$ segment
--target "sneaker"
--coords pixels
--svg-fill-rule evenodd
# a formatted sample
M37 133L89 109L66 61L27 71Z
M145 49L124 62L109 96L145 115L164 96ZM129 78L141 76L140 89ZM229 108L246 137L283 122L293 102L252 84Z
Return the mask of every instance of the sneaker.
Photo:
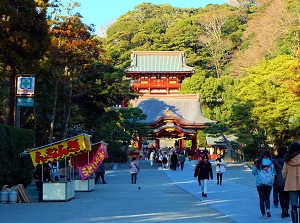
M202 198L204 196L204 192L202 192Z
M207 197L207 194L204 194L203 197Z
M286 214L285 217L290 217L290 215L288 211L289 210L286 210Z
M267 209L266 213L268 218L271 217L270 210Z
M259 217L262 219L266 219L266 214L263 215Z

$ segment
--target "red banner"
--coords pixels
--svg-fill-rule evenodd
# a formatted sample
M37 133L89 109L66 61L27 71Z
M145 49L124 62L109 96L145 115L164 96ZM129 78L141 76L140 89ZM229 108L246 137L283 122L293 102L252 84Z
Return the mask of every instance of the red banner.
M99 166L103 161L104 159L108 157L107 148L107 144L103 142L101 142L95 155L92 162L87 164L82 167L78 167L78 170L82 180L85 180L96 171Z

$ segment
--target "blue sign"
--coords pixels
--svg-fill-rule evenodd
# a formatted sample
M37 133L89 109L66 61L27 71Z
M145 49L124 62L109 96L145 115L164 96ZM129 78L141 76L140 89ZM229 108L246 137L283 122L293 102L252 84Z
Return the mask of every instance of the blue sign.
M33 107L34 105L34 98L26 97L27 98L23 97L17 97L17 106L24 107Z

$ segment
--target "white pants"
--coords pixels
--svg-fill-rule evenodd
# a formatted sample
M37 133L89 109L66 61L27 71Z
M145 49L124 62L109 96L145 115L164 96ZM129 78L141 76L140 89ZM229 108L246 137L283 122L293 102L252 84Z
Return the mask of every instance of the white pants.
M201 189L204 194L207 194L207 186L208 180L206 179L202 180L200 180L201 182Z

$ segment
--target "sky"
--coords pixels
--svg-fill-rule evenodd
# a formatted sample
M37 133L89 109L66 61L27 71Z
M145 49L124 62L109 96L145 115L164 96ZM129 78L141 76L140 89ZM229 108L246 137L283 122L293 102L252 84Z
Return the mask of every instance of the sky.
M80 3L81 7L76 10L83 16L82 21L86 24L90 25L94 23L96 32L98 35L100 27L104 27L114 22L117 18L126 13L134 9L134 7L145 2L148 2L154 4L169 4L174 7L185 8L197 8L204 7L209 4L222 4L226 2L226 0L147 0L87 0L76 0L76 2Z

